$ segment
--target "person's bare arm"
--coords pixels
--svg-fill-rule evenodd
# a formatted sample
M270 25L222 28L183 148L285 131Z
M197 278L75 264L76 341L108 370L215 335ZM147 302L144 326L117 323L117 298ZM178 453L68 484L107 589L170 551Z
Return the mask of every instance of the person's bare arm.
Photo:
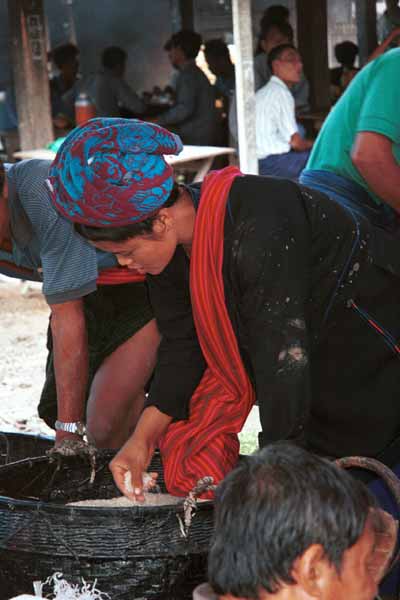
M128 497L139 500L143 500L143 488L142 475L146 470L151 460L152 456L160 438L165 433L173 418L161 412L154 406L149 406L143 411L136 428L132 435L111 462L110 467L116 484L121 492ZM125 473L131 472L131 478L133 493L129 493L125 486Z
M368 59L366 63L367 64L377 58L384 53L393 41L396 38L400 37L400 28L395 28L389 35L382 43L378 45L376 49L372 52Z
M311 149L313 145L313 141L311 140L302 138L299 133L295 132L297 133L293 134L290 140L290 145L292 149L293 150L297 152L305 151Z
M51 328L53 339L54 366L55 372L57 393L58 419L65 422L84 421L85 399L88 375L88 352L86 326L82 300L78 299L60 304L51 304ZM56 436L56 444L66 437L80 439L74 434L57 431Z
M393 142L385 136L377 133L365 131L358 134L355 141L351 154L352 161L355 166L373 192L400 213L400 167L395 160L392 149Z

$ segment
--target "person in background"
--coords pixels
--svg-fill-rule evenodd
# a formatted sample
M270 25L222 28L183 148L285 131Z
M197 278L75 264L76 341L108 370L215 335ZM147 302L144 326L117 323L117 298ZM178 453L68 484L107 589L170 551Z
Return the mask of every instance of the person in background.
M79 82L78 76L79 68L79 50L74 44L68 43L59 46L55 48L50 52L49 57L58 69L59 74L54 77L50 80L50 92L52 115L55 126L61 128L67 128L73 126L75 121L75 110L74 103L78 92Z
M262 52L254 57L255 92L269 82L272 73L268 61L269 52L274 48L283 44L294 44L294 34L291 25L287 22L273 22L267 21L262 26L260 36L260 45ZM309 110L309 84L303 72L300 81L292 87L291 92L295 100L296 113L300 114Z
M330 79L332 94L332 99L334 103L342 94L359 70L354 65L358 52L358 46L351 41L343 41L343 42L336 44L334 49L336 60L341 65L330 70Z
M383 13L378 20L377 27L378 40L380 43L387 39L393 30L400 27L400 9L398 0L386 0L386 9Z
M217 92L223 96L227 105L229 104L229 100L235 89L235 69L230 57L229 49L226 43L220 38L216 38L207 41L204 45L204 52L207 63L210 70L216 77L215 86Z
M307 165L299 180L306 185L325 192L332 198L353 210L368 217L374 223L390 229L397 229L400 210L400 134L398 119L400 100L400 87L398 83L398 75L400 71L400 49L392 49L371 62L359 72L328 115L316 140Z
M286 21L272 20L262 21L262 28L260 36L260 47L262 51L254 57L254 67L255 89L256 92L268 83L272 75L268 59L269 52L274 48L283 44L293 44L293 30L290 24ZM309 85L302 70L300 81L291 86L290 91L294 98L296 113L300 114L309 110ZM229 130L233 140L237 143L238 135L237 126L236 103L236 93L232 98L229 114ZM302 125L298 124L299 130L304 134L304 129ZM279 10L277 15L282 14Z
M172 35L164 47L168 53L171 64L178 72L175 82L175 104L161 115L156 118L155 122L176 132L181 138L184 144L205 145L213 145L220 139L218 116L215 105L215 94L213 88L205 75L196 64L195 59L201 47L202 39L198 33L190 30L182 30Z
M393 29L386 39L383 40L371 54L368 58L367 64L373 60L374 60L380 56L389 49L400 46L400 27L396 27L398 28Z
M302 62L299 54L295 47L290 44L283 44L271 50L268 56L269 67L273 75L267 84L256 92L256 130L257 154L259 161L259 175L270 175L297 179L307 162L313 142L302 137L299 132L295 114L295 102L290 90L293 85L300 81L302 72Z
M350 473L325 460L288 443L275 443L251 456L245 457L217 488L214 510L214 528L208 560L208 584L201 585L193 592L193 600L254 600L373 600L378 590L378 584L389 564L396 541L396 525L391 517L377 508L374 499L363 484L352 477Z
M98 117L129 117L143 114L146 108L144 103L137 94L124 79L126 70L127 58L127 53L122 48L115 46L110 46L103 50L101 58L102 67L102 71L96 75L94 81L91 85L91 95L96 107L96 112Z
M272 5L265 10L261 18L259 24L260 30L256 52L256 56L264 51L261 43L262 39L262 32L268 27L273 24L289 24L290 13L289 9L285 6L281 5Z
M206 41L204 48L205 57L210 71L216 76L215 87L216 95L221 99L223 104L222 119L223 136L222 145L230 145L229 134L229 116L232 99L235 93L235 69L230 57L229 48L221 38Z

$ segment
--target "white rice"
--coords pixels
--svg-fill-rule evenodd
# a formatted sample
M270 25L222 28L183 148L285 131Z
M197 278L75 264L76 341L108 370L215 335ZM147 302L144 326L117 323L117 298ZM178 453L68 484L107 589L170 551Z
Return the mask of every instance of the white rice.
M143 503L136 500L132 500L124 496L108 499L90 499L68 503L67 506L86 507L102 507L106 508L140 506L152 506L175 505L183 502L183 498L178 497L163 493L143 493L145 499Z

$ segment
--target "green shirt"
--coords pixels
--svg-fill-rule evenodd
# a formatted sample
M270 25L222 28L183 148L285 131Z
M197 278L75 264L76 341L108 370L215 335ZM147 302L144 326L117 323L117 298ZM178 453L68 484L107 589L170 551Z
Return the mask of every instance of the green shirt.
M312 169L330 171L347 178L357 183L367 190L371 196L377 203L382 203L381 199L372 192L367 183L355 167L351 159L351 153L354 141L358 133L366 131L382 134L393 141L393 153L396 160L400 164L400 49L396 48L384 54L369 64L358 73L342 96L329 114L317 138L305 170Z

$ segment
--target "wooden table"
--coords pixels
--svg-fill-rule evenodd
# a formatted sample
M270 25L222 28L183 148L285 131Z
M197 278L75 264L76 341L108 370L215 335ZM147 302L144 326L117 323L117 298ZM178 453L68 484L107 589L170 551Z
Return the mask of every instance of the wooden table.
M202 180L209 170L215 157L226 155L235 155L236 149L229 147L205 146L184 145L182 152L178 155L165 155L166 160L169 164L178 166L183 168L192 167L195 172L194 182L198 182ZM14 158L19 160L28 159L37 159L54 160L56 152L46 149L34 149L14 152Z

